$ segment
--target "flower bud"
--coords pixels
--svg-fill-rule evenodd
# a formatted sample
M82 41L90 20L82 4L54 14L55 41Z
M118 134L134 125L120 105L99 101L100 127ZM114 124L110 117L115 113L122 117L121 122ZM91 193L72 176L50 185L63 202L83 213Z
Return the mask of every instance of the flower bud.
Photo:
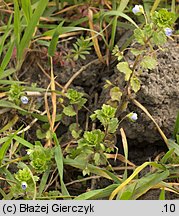
M139 118L138 117L137 113L133 112L129 113L127 116L131 121L135 121Z
M139 14L144 13L143 6L141 5L135 5L133 9L132 8L132 12L136 15L141 15Z
M24 190L26 190L27 186L27 183L26 182L22 182L21 184L21 188Z
M21 97L21 102L24 104L28 104L29 100L28 97L24 96Z
M171 36L173 31L171 28L165 28L164 31L166 36Z

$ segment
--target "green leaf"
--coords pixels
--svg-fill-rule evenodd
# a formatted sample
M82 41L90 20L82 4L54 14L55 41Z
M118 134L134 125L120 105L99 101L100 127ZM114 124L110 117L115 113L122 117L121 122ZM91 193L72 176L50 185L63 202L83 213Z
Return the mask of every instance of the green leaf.
M159 200L165 200L165 190L166 189L162 188L160 193Z
M64 107L63 112L66 116L71 116L69 117L74 116L76 115L76 113L71 105L70 105L66 107Z
M117 118L113 118L109 121L108 126L108 132L111 133L115 133L119 125L119 122Z
M63 20L57 27L54 32L54 33L52 37L52 39L49 46L48 51L48 55L50 56L54 56L54 55L58 41L59 35L62 34L62 26L64 22Z
M64 169L63 164L63 154L61 148L61 147L57 138L56 134L54 132L53 136L56 147L55 148L55 159L59 174L60 180L61 185L62 195L66 196L70 196L70 195L63 181L63 173Z
M29 0L23 0L22 2L21 0L22 8L26 19L27 25L29 23L32 16L32 14L31 1Z
M129 50L133 53L132 54L136 56L141 54L145 51L144 50L140 50L133 48L132 48Z
M140 64L143 68L148 69L150 69L151 70L156 68L157 63L156 59L150 56L145 56L141 62Z
M0 165L1 165L7 151L9 146L10 146L11 142L13 138L13 136L10 136L8 140L1 146L0 151Z
M14 42L15 41L11 42L5 56L2 61L1 65L0 66L0 76L3 76L3 73L9 62L10 61L14 46Z
M26 147L30 149L31 149L35 146L34 145L24 139L23 138L16 135L12 138L14 139L21 144Z
M133 91L136 93L140 90L140 81L136 76L132 76L132 77L130 81L131 86Z
M138 28L134 30L134 36L136 40L139 44L143 45L146 43L144 42L145 36L144 31Z
M107 16L115 16L119 17L120 16L127 20L131 23L137 28L139 28L137 24L127 15L126 14L121 12L122 11L116 10L112 10L108 12L106 12L104 13L104 17Z
M23 36L19 46L19 54L18 59L20 60L22 58L24 50L28 47L31 39L33 35L38 22L39 22L39 20L43 13L48 3L48 0L39 0L38 3L37 9L36 7L34 14L33 12L31 19L28 24L27 28L26 28Z
M175 139L177 134L179 134L179 111L176 118L175 125L173 135L174 140Z
M115 188L119 185L117 184L113 184L106 187L106 188L94 190L83 193L76 197L74 200L93 200L102 199L108 197L114 189L117 189Z
M45 189L47 182L47 181L49 177L50 172L50 168L46 170L43 174L40 182L38 196L41 196L44 189Z
M90 164L88 164L88 168L90 171L90 173L95 173L93 174L99 175L105 178L117 181L118 183L119 181L119 179L112 173L106 170ZM78 160L68 159L64 159L64 164L69 165L73 167L80 168L78 169L84 170L86 166L86 163L84 161Z
M153 173L149 173L145 176L140 179L136 180L135 179L133 183L127 185L124 189L125 190L121 190L118 194L117 199L124 200L135 200L139 198L140 196L144 194L156 185L160 183L164 180L169 176L169 172L170 171L166 170L162 172Z
M172 139L168 139L168 143L169 149L175 149L175 151L174 151L178 157L179 155L179 144L175 143Z
M113 102L114 101L119 101L120 102L122 95L122 93L119 87L116 86L116 87L111 88L110 91L110 96Z
M162 158L160 161L161 164L165 164L172 155L174 153L175 149L173 149L175 148L171 149L168 151L167 152Z
M11 30L10 27L12 19L12 15L7 19L9 19L8 24L4 27L6 27L5 31L3 35L0 39L0 58L1 56L1 55L4 49L4 44L7 38L10 34Z
M8 101L4 100L0 100L0 107L11 108L16 109L22 111L26 113L29 113L27 111L12 103Z
M126 62L119 62L117 65L117 69L121 72L125 74L125 81L128 81L130 77L130 76L132 73L132 71L129 67L128 63Z
M159 46L165 44L167 40L167 38L164 32L162 31L158 32L154 31L156 32L153 32L152 37L152 41L155 45Z

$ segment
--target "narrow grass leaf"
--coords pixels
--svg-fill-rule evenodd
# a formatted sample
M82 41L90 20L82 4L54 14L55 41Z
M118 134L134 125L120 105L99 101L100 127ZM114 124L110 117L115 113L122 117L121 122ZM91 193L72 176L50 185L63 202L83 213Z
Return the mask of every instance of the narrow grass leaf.
M16 105L8 101L4 100L0 100L0 107L10 108L15 109L22 111L26 113L29 113L27 111Z
M174 139L176 139L176 135L179 134L179 112L178 112L175 123L174 131L173 136Z
M25 83L21 81L7 80L0 80L0 84L2 85L6 85L19 84L23 84ZM4 76L5 74L5 70L4 73L0 75L0 76Z
M29 23L32 16L32 12L31 1L29 0L23 0L22 2L21 0L22 8L26 19L27 25Z
M168 143L169 149L174 149L174 151L177 155L178 157L179 155L179 144L175 143L172 139L168 139Z
M9 62L11 58L14 46L14 42L15 41L11 42L5 56L2 61L1 65L0 66L0 76L2 76L2 73L3 75L5 69Z
M172 149L171 149L168 151L167 152L160 161L161 164L165 164L167 161L171 156L175 150L174 148Z
M14 30L15 40L17 52L19 51L19 45L21 33L21 27L20 12L18 0L14 0Z
M113 11L105 12L103 16L103 17L108 16L117 16L118 18L118 16L122 17L127 20L137 28L139 28L137 24L127 15L120 11L116 10L111 10Z
M0 39L0 57L2 53L2 52L4 48L4 44L7 38L10 34L11 30L10 27L12 19L12 14L9 18L9 20L4 33L2 37Z
M161 0L155 0L150 13L152 13L150 14L154 13L154 10L155 12L157 8L160 3Z
M40 182L38 195L39 197L43 194L42 193L44 190L46 186L48 178L50 173L50 169L49 169L47 170L43 173L43 174Z
M152 188L154 187L162 181L166 179L169 175L169 170L166 170L160 173L149 174L147 177L144 177L140 179L140 185L135 190L131 198L132 200L136 200L137 199L142 195L144 194Z
M16 69L12 68L5 70L4 73L3 72L0 76L1 81L2 81L2 79L7 77L11 75L16 72ZM7 81L11 81L9 80L5 80L2 82ZM1 83L1 84L2 84L3 83Z
M62 21L57 27L54 32L52 38L52 39L49 46L48 51L48 55L50 56L54 56L54 55L58 41L59 35L62 34L63 30L62 32L62 28L64 21Z
M122 136L122 142L124 151L125 161L126 159L125 166L127 167L128 153L128 145L126 136L123 128L120 128L121 138ZM123 179L126 179L127 177L127 169L125 169L125 171L123 175Z
M102 199L108 197L109 197L109 196L113 190L114 190L120 185L116 184L111 184L113 185L110 185L105 188L91 191L89 191L85 193L81 194L73 200L91 200Z
M15 115L12 120L10 120L1 130L0 128L0 133L2 133L8 130L12 127L14 126L12 125L15 125L19 118L18 115Z
M55 145L55 159L59 174L60 180L61 185L62 195L66 196L70 196L70 195L63 181L63 156L61 148L59 142L55 133L54 134L53 136L56 147Z
M0 149L0 165L1 165L3 160L10 145L13 138L12 134L11 136L9 136L8 140L4 143Z
M26 147L30 149L33 149L34 145L22 138L16 135L12 138L14 139L21 144Z
M163 166L158 164L154 162L146 162L144 163L140 166L136 168L132 175L128 177L125 181L112 192L110 198L108 199L112 200L119 192L121 190L135 178L135 176L137 176L141 170L143 170L146 166L151 165L158 168L162 169L163 167Z
M124 10L127 6L129 2L129 0L121 0L117 10L123 12Z
M109 175L109 172L105 172L107 171L103 169L90 164L88 164L88 168L90 172L90 173L94 173L95 174L106 178L111 180L115 179L114 175L113 177L111 176L115 174L110 173ZM69 165L76 168L81 169L79 170L84 170L86 166L86 162L85 164L84 161L79 160L81 161L70 159L64 159L64 163L65 165Z
M162 188L159 196L159 200L165 200L165 190L166 189Z
M48 3L48 0L40 0L38 3L38 5L36 9L32 15L31 19L26 29L25 30L24 34L20 43L19 50L19 54L18 59L20 60L22 57L23 53L25 49L26 48L28 47L31 39L32 39L35 29L36 26L39 21L40 17L43 13Z

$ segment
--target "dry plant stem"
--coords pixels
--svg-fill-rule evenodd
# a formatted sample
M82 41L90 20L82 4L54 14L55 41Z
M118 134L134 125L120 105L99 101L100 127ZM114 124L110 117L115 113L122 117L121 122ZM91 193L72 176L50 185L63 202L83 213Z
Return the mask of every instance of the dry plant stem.
M54 175L57 170L57 169L56 167L52 174L50 178L49 182L46 186L44 190L44 193L49 187L50 186L51 186L55 180L57 178L55 177L54 179ZM57 176L58 176L58 175L57 174Z
M105 62L101 53L97 37L96 38L96 33L94 33L94 29L93 16L93 12L89 7L88 12L88 14L89 26L92 31L90 32L92 37L92 41L93 41L95 51L99 59L102 63L106 63Z
M97 64L102 63L97 59L94 60L85 65L81 67L81 69L76 72L68 81L63 88L62 93L65 93L66 92L68 88L71 84L75 78L76 78L85 70L90 66L94 64Z
M45 75L46 77L47 75L47 78L51 80L51 79L50 75L46 72L40 64L38 61L37 64L38 66ZM62 89L65 88L61 85L56 81L55 80L55 84Z
M29 130L38 120L36 117L28 126L17 133L17 135L21 134ZM45 111L41 113L41 115L45 115L47 113L46 109Z
M132 99L132 102L144 112L153 122L157 128L160 134L167 146L169 149L168 143L168 139L167 138L157 123L145 107L141 104L135 99Z
M112 168L114 171L127 170L125 169L130 170L135 170L136 167L128 166L127 167L125 166L121 167L112 167Z
M78 183L89 180L94 179L98 179L102 177L100 176L89 176L91 177L87 177L79 180L77 180L64 184L67 186L77 183Z
M53 109L52 114L52 118L51 116L52 121L51 130L54 131L54 128L56 116L56 98L55 85L54 74L53 70L53 66L52 57L50 57L51 67L51 92L52 90L51 94L52 104Z

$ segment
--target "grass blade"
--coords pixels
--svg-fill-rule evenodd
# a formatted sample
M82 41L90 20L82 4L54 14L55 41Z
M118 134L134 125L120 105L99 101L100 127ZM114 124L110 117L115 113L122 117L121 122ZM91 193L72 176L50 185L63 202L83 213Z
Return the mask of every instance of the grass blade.
M153 14L151 13L155 13L154 12L157 8L160 3L161 0L155 0L154 4L153 5L150 13Z
M100 199L108 197L111 193L111 192L117 188L117 186L120 186L117 184L111 184L113 185L109 185L108 187L101 189L90 191L87 192L79 195L79 196L74 199L75 200L91 200Z
M22 138L16 135L12 138L14 139L21 144L26 147L30 149L33 149L34 145Z
M176 139L176 135L179 134L179 112L178 112L176 120L174 129L173 138Z
M110 198L108 199L112 200L119 192L121 190L129 183L134 179L137 174L138 176L138 173L146 167L146 166L151 165L158 168L163 169L163 166L160 165L154 162L146 162L144 163L140 166L136 168L132 175L130 176L120 185L112 192Z
M22 2L21 0L22 7L26 20L27 24L28 24L32 16L32 14L31 1L29 0L23 0Z
M151 174L146 177L141 178L140 181L140 186L138 186L134 192L131 198L132 200L136 200L137 199L142 195L162 181L166 179L169 175L169 170L166 170L160 173L157 173Z
M10 108L15 109L22 111L26 113L29 113L27 111L16 105L8 101L4 100L0 100L0 107Z
M45 171L42 176L39 188L39 191L38 196L40 197L41 196L43 191L45 188L50 172L50 169L49 169Z
M108 16L117 16L118 18L118 16L122 17L127 20L137 28L139 28L137 24L127 15L121 12L122 11L113 10L105 13L104 13L103 17Z
M2 79L7 77L14 73L15 72L17 71L13 68L10 69L6 70L5 69L4 74L3 72L0 76L0 80L2 80ZM6 80L4 81L8 81L10 80Z
M36 26L39 21L40 17L43 13L48 3L48 0L40 0L36 9L32 16L30 21L26 29L25 30L25 31L19 46L19 54L18 59L20 60L22 58L24 50L29 46L30 41L33 36L35 29Z
M7 36L8 37L10 33L10 27L12 19L12 14L9 19L8 23L6 27L6 29L2 37L1 36L0 45L0 56L1 56L4 46L4 44L6 40Z
M160 193L159 200L165 200L165 190L166 189L162 188Z
M19 51L19 46L21 31L21 26L20 13L19 4L17 0L14 0L14 28L15 40L17 52Z
M7 151L9 146L10 146L11 142L13 138L12 134L10 137L9 135L9 139L4 143L0 149L0 165L1 165Z
M14 46L14 42L15 41L11 42L7 51L5 57L4 57L0 67L0 75L1 77L4 72L4 70L8 64L11 58Z
M53 56L55 52L58 41L59 35L62 34L63 30L62 32L62 28L64 21L62 21L57 27L53 34L52 39L49 46L48 51L49 56Z
M88 164L88 168L91 174L92 173L93 173L100 176L104 177L108 179L113 180L116 182L120 182L120 180L112 173L103 169L90 164ZM83 170L85 169L86 165L83 161L81 161L70 159L64 159L64 163L65 165L69 165L76 168Z
M62 194L64 196L70 196L70 194L69 194L67 189L63 181L63 156L61 148L59 142L55 133L54 134L53 136L56 147L55 148L55 159L59 174L61 186Z

